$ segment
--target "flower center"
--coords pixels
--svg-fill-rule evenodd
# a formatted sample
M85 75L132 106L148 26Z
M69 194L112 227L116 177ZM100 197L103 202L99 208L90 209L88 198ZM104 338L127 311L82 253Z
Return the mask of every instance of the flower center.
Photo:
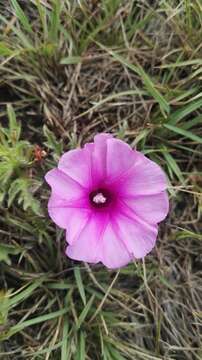
M103 189L98 189L96 190L91 192L89 196L90 201L92 206L98 208L107 206L111 200L111 195L107 190Z
M104 204L107 200L107 199L101 192L97 194L92 198L94 199L92 199L95 204Z

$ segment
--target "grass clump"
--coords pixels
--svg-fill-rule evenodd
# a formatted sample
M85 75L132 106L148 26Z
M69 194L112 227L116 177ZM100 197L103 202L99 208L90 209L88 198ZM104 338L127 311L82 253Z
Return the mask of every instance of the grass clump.
M202 300L201 261L201 169L200 165L202 124L201 69L202 6L199 1L112 1L50 1L38 0L28 1L13 0L0 3L0 75L0 202L0 264L1 280L0 303L0 359L67 360L99 359L110 360L156 359L161 360L200 360L202 356L201 314ZM101 131L110 132L137 148L161 165L168 174L171 209L169 217L161 226L156 249L142 262L133 263L118 272L108 271L99 265L91 267L71 261L64 256L64 234L49 220L46 209L49 191L43 181L44 173L55 165L61 153L91 140L96 133Z

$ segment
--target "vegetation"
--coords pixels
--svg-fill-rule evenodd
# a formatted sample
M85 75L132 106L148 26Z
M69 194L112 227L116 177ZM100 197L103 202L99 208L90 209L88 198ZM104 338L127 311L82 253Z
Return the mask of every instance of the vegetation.
M91 0L87 1L51 0L12 0L0 2L0 199L0 359L5 360L11 359L50 360L135 360L200 360L202 356L202 272L201 267L202 242L200 218L202 208L201 193L202 95L201 79L202 73L202 5L200 0L153 0ZM138 261L118 271L109 271L100 265L92 266L72 261L64 255L65 244L64 233L53 224L47 214L48 187L44 182L44 173L55 165L61 153L92 140L96 132L110 132L123 139L161 165L169 177L170 215L161 225L156 249L142 262Z

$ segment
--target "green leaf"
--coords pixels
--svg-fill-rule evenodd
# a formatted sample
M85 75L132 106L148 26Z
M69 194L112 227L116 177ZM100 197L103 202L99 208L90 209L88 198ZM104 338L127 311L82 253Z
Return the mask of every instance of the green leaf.
M10 135L10 139L13 145L19 140L21 133L21 127L20 123L17 123L17 122L14 110L11 104L7 104L7 110L9 121L9 127Z
M132 146L137 146L138 142L139 143L142 139L144 143L145 141L147 136L150 132L152 130L148 129L143 129L143 130L139 132L139 133L136 137L132 144Z
M114 347L108 345L108 348L113 360L127 360L115 349L114 348Z
M169 171L170 169L170 174L174 173L180 181L181 182L183 183L184 182L184 178L180 169L177 163L173 157L168 151L167 149L165 148L167 151L168 152L163 152L163 155L167 163L168 169Z
M198 143L202 144L202 137L200 137L196 135L191 132L175 126L168 124L164 124L163 126L172 131L176 133L192 140Z
M138 66L138 71L136 71L140 75L145 86L152 97L158 102L162 112L165 117L164 110L167 115L170 111L170 107L169 104L160 92L156 89L155 85L151 79L145 72L143 68L139 65ZM135 68L134 70L133 65L131 69L135 71Z
M194 232L187 229L181 229L181 231L177 232L176 237L177 235L177 239L190 238L201 240L202 240L202 234L194 233Z
M7 339L8 338L13 335L20 331L24 330L26 327L33 326L42 322L45 322L61 316L67 313L67 309L66 308L57 311L42 315L23 322L19 322L18 324L13 326L6 335Z
M79 267L75 267L74 269L74 273L78 289L81 297L84 304L85 306L86 304L86 297L84 288L82 279L80 269Z
M15 52L9 48L4 42L0 42L0 56L9 56L13 54Z
M17 200L18 204L23 206L23 210L25 211L30 208L35 214L40 216L42 214L39 201L33 197L33 191L32 189L35 184L36 189L41 185L38 183L34 184L33 180L28 178L22 177L16 179L12 182L8 191L8 207L10 207L14 200L17 198Z
M173 291L175 291L175 289L171 283L163 276L159 274L158 277L159 275L159 279L162 283L164 285L168 288Z
M7 319L9 310L9 297L11 292L9 289L8 291L0 290L0 325L2 325L6 324Z
M22 250L22 249L17 248L11 245L1 244L0 245L0 262L4 262L9 265L11 265L11 262L10 255L15 255L19 254Z
M199 125L202 124L202 114L196 117L181 124L180 124L182 129L188 130L193 127L197 125L197 126L201 126Z
M67 340L68 336L69 325L67 319L67 318L68 317L64 316L63 329L62 341L61 350L61 360L67 360L68 356L68 338Z
M43 35L44 41L47 39L48 35L47 17L47 14L46 7L41 4L40 0L36 0L36 4L39 15L41 22L43 30Z
M49 130L47 126L45 124L43 127L43 131L45 136L47 140L45 143L45 144L49 149L53 150L56 155L59 156L60 156L63 150L63 147L62 142L57 140L53 132Z
M33 31L29 20L20 6L17 0L11 0L12 5L14 9L16 17L18 18L24 28L27 32L32 33Z
M181 61L169 64L167 64L159 66L162 69L174 68L179 67L194 65L202 65L202 60L200 59L193 59L191 60Z
M46 277L45 276L41 276L41 278L34 281L30 285L26 286L26 288L19 293L13 296L9 299L9 306L15 307L16 306L21 302L23 301L33 294L34 290L41 286L41 285L44 281Z
M89 311L91 307L95 297L95 295L93 294L87 303L80 315L76 326L77 331L81 326L85 319L88 314Z
M84 332L81 331L80 333L79 342L78 360L85 360L86 358L85 343L85 336Z
M58 34L60 27L60 13L62 8L61 3L60 1L56 0L52 0L52 9L50 15L50 23L49 38L51 41L56 42L58 41Z
M176 125L179 121L187 116L193 112L201 108L202 106L202 99L200 99L194 102L193 101L187 105L181 108L175 112L170 115L168 120L167 123L168 124L172 125Z

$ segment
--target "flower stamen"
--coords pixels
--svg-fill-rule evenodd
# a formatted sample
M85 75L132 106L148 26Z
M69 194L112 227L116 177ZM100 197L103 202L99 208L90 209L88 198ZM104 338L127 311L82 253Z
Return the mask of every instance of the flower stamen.
M91 205L95 208L100 208L108 206L111 203L112 199L112 195L109 191L105 189L100 189L100 188L96 190L91 192L89 195L89 199L91 203Z
M93 197L92 201L96 204L104 204L107 200L107 199L101 192L97 194Z

